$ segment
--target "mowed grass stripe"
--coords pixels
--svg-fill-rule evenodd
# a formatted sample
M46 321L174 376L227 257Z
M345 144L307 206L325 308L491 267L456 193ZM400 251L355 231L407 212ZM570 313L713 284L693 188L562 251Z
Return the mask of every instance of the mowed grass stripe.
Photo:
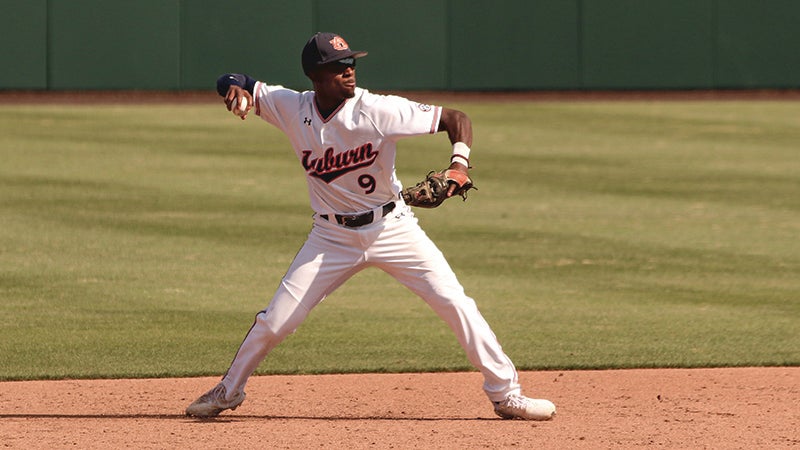
M466 111L474 120L473 173L478 189L465 204L455 200L434 211L417 211L423 225L443 251L520 369L790 365L800 364L800 203L800 104L793 102L655 102L467 103L448 105ZM0 319L0 379L221 375L256 313L264 306L309 230L312 221L302 171L282 134L253 117L242 123L217 105L2 105L0 109L0 295L5 314ZM368 269L335 292L259 369L260 373L387 372L471 369L450 331L424 303L382 272ZM400 141L397 168L400 178L408 185L447 162L449 144L443 134Z

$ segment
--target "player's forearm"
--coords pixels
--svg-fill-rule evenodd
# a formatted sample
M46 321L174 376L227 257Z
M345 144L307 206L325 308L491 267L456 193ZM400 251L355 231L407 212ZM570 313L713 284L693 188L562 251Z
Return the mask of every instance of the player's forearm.
M225 97L231 85L234 85L243 88L253 95L256 82L257 81L245 74L232 74L228 73L221 76L217 79L217 91L219 95Z
M468 146L472 146L472 140L473 136L471 119L464 113L457 110L447 108L443 108L439 126L439 131L446 131L451 143L462 142Z

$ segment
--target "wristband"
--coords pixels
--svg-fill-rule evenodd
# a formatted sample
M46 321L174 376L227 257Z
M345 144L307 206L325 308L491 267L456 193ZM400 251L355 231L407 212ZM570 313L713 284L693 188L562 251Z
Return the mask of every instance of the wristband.
M461 142L457 142L453 144L453 153L451 157L451 162L457 162L464 165L464 166L469 167L469 161L470 149L465 143Z
M469 168L469 161L459 155L453 155L451 158L451 163L459 163L463 165L468 168Z
M238 86L248 91L252 95L254 95L254 88L257 81L245 74L224 74L217 79L217 91L220 96L225 97L231 85Z

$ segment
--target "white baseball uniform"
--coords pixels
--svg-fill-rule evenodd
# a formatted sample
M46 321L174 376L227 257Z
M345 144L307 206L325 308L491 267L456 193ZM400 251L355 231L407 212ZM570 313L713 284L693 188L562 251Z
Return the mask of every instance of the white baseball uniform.
M254 90L255 114L285 132L305 172L314 220L310 234L283 278L267 309L258 314L222 382L230 395L243 390L248 378L270 351L302 323L310 311L350 277L368 267L379 267L425 300L455 333L469 360L484 376L484 389L491 401L501 401L509 394L518 394L520 390L516 368L503 351L494 334L478 310L473 299L467 296L443 255L421 228L411 210L398 195L402 186L395 173L396 142L401 138L437 132L442 108L413 102L400 97L377 95L360 88L326 119L317 110L313 91L301 92L257 82Z

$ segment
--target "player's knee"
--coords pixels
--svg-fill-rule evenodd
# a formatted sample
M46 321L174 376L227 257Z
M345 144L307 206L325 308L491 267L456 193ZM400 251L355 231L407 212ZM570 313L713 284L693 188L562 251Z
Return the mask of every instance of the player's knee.
M460 296L454 303L456 308L463 310L467 310L472 311L477 310L477 305L475 301L471 297L465 296Z
M433 298L427 299L428 304L434 309L441 312L449 311L457 313L463 311L472 311L477 309L477 305L471 297L464 295L462 291L459 295L438 295Z
M258 326L276 337L281 338L293 333L305 319L308 313L302 305L292 300L285 301L273 301L267 309L259 313L256 318L256 322Z

